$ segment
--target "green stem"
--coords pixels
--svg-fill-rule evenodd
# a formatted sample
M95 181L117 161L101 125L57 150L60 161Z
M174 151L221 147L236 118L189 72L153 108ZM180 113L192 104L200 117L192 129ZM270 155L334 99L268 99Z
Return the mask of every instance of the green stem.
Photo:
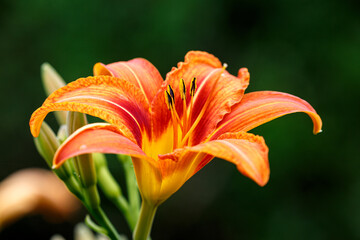
M85 186L81 189L84 191L82 191L84 198L85 202L90 208L94 209L99 208L100 204L100 197L98 192L97 187L96 185L92 185L90 186Z
M129 206L128 202L126 200L123 196L117 196L119 197L115 198L112 200L113 202L120 211L122 211L131 231L133 231L136 225L136 222L138 218L138 211L132 211L132 210Z
M85 219L85 223L89 228L98 233L102 234L106 236L108 233L108 231L104 228L103 227L98 225L94 222L92 220L90 216L88 215L86 215Z
M149 238L152 226L153 221L157 208L157 206L152 205L145 201L143 201L141 206L140 215L133 235L133 239L136 240L146 240Z
M82 201L84 200L83 196L81 192L81 188L79 184L75 178L74 176L70 176L66 179L62 179L65 184L71 193L73 193L78 199Z
M103 192L108 199L113 202L113 203L124 215L129 226L131 231L133 231L136 224L139 209L136 211L132 211L128 202L122 194L121 188L113 177L111 173L108 168L106 159L104 155L99 153L93 153L93 158L95 162L96 169L96 173L98 177L98 183Z
M140 202L140 198L137 185L136 178L132 161L131 157L124 155L118 155L118 157L122 162L124 169L127 187L130 211L135 215L137 216L139 214Z
M88 210L95 219L100 225L106 229L108 237L113 240L119 240L121 239L119 234L106 215L100 207L95 209L92 209L88 207Z
M126 211L127 213L129 208L127 200L121 195L120 195L116 197L115 197L112 199L111 199L118 209L124 213L125 215Z

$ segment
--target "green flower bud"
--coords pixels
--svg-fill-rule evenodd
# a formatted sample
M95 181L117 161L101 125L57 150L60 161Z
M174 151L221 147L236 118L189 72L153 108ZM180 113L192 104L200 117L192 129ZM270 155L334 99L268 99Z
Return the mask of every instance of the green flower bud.
M42 124L38 138L34 138L34 141L37 149L39 153L45 160L49 167L51 167L52 163L53 157L57 149L60 145L60 144L55 134L45 121Z
M55 91L60 88L66 85L65 81L62 78L56 71L49 63L43 63L41 66L41 76L44 88L47 96L48 96ZM58 112L54 112L57 120L60 126L61 125L66 124L66 112L64 111L56 111Z
M39 153L44 159L50 168L51 168L54 155L60 144L55 134L45 121L42 124L38 138L34 138L34 142L37 149ZM57 169L53 169L53 171L61 180L65 182L70 191L79 197L78 192L79 194L79 188L78 184L72 174L72 170L71 166L69 162L65 162L61 167Z
M68 130L67 125L61 125L58 131L57 136L58 139L61 145L64 141L65 141L69 134L68 135Z
M74 157L74 164L78 173L83 189L86 199L87 204L92 208L98 208L100 204L100 200L96 186L97 180L95 165L91 154L85 154ZM86 114L75 112L68 112L67 123L68 133L71 134L83 126L87 124Z

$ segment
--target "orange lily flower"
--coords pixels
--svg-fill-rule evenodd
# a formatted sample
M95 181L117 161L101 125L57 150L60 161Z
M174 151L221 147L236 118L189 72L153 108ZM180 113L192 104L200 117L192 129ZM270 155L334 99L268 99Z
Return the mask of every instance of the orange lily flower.
M77 111L98 117L108 122L89 124L77 130L61 145L54 157L54 166L58 167L67 159L77 155L96 152L131 155L140 191L143 200L154 206L158 206L175 192L191 177L215 157L234 163L240 172L262 186L268 182L269 176L268 149L262 137L246 132L264 123L281 116L296 112L306 112L311 118L314 125L313 133L321 132L322 121L310 104L299 98L282 92L264 91L243 94L249 83L249 74L247 68L240 68L237 77L230 74L216 57L205 52L191 51L185 57L185 61L181 62L168 73L164 81L155 67L147 60L139 58L124 62L118 62L107 65L97 63L94 67L94 77L81 78L56 91L48 97L41 107L34 112L30 121L31 132L34 136L38 136L41 124L47 114L52 111Z

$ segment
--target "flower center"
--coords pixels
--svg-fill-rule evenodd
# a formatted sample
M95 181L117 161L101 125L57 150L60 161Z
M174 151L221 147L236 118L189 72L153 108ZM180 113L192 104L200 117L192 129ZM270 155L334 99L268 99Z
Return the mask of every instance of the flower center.
M167 129L155 139L151 139L146 136L143 137L142 149L147 155L157 160L159 155L167 154L172 152L176 149L192 145L192 140L194 131L199 124L210 104L215 92L216 86L227 66L225 63L222 69L218 69L215 76L211 73L206 77L215 77L210 81L203 80L202 84L209 82L211 83L211 87L207 89L205 93L202 87L197 88L197 77L193 77L187 90L184 80L180 78L178 90L180 98L176 97L174 90L171 85L168 85L166 90L164 91L165 101L171 116L170 120L170 124ZM207 94L206 101L202 104L196 103L196 101L201 94Z
M190 127L193 105L195 92L197 87L196 82L196 77L194 77L191 82L190 87L190 102L189 109L187 108L186 93L186 88L184 80L180 79L179 87L183 108L182 106L183 111L180 119L179 115L177 112L175 104L175 95L172 88L169 84L165 93L164 91L165 96L165 100L169 110L171 113L171 119L173 127L173 149L184 146L188 141L191 132L193 131L193 127Z
M165 96L165 100L168 108L171 113L171 119L173 127L173 150L180 147L188 146L191 142L192 133L202 118L204 114L209 105L220 77L227 66L225 63L221 72L213 83L209 94L205 102L201 108L200 112L197 116L193 116L194 98L197 87L197 78L195 77L191 80L189 96L191 97L189 106L187 106L186 93L186 86L184 80L180 79L179 87L180 95L182 103L182 114L180 118L175 105L175 95L173 90L170 85L167 86L167 90L164 92Z

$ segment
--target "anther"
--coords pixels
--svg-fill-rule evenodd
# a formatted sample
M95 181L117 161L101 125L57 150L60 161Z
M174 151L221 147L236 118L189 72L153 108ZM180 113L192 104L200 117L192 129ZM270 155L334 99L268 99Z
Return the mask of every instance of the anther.
M181 98L182 100L186 99L186 89L184 80L181 78L180 81L180 85L179 83Z
M194 77L191 82L190 95L191 96L193 97L195 95L196 87L197 89L196 81L196 77Z
M183 129L183 126L176 111L174 99L174 93L170 85L168 85L168 90L167 90L164 92L167 106L170 111L172 116L173 122L179 124Z
M175 103L175 99L174 92L171 86L169 84L168 86L168 92L170 95L172 99L173 103Z
M166 102L168 109L171 110L173 103L170 93L167 91L165 91L164 94L165 94Z

